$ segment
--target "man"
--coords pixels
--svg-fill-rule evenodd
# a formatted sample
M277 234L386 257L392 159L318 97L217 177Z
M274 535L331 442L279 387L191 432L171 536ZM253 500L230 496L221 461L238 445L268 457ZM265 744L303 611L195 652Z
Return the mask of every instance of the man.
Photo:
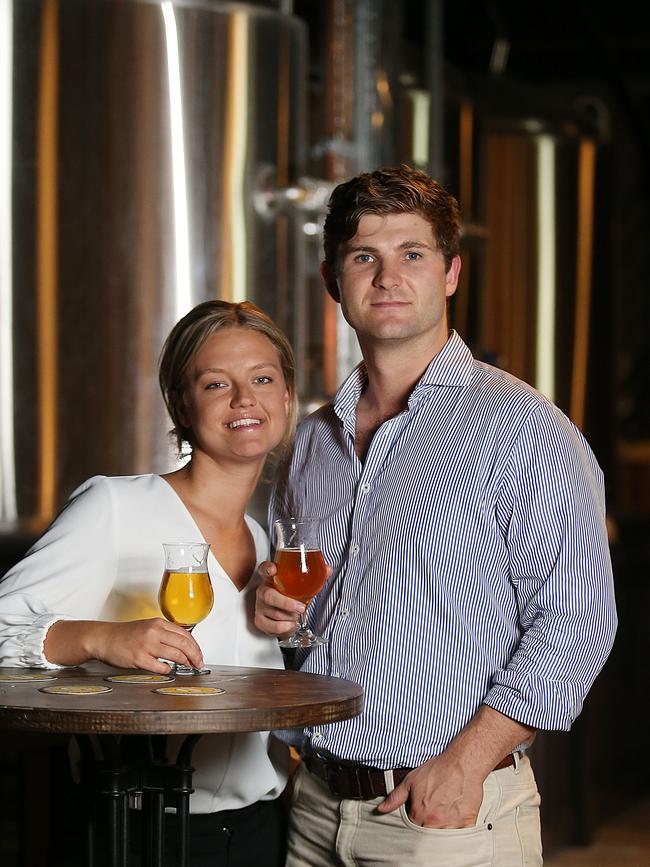
M569 729L613 643L616 621L601 472L588 446L571 421L534 389L500 370L476 361L458 335L447 331L447 301L456 291L460 269L458 208L455 199L424 173L404 167L361 175L334 189L325 226L324 283L358 337L364 360L341 387L334 400L304 421L298 432L293 458L277 482L270 517L309 515L323 519L322 548L334 574L309 608L310 621L328 643L297 656L303 671L344 677L364 685L365 711L354 720L304 730L303 761L295 782L288 865L522 865L542 864L537 787L525 751L537 729ZM301 606L272 589L273 564L265 564L257 601L256 625L271 635L290 633Z

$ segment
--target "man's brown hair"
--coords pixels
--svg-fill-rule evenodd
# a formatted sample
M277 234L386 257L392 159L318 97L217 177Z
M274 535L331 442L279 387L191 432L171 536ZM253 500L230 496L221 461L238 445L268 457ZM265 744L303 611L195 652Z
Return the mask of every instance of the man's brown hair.
M324 239L325 261L333 273L337 271L339 248L356 235L360 218L367 214L417 213L430 223L438 248L444 258L447 271L454 257L458 254L460 243L460 217L458 204L455 198L427 174L405 165L360 174L336 187L331 195L324 227Z

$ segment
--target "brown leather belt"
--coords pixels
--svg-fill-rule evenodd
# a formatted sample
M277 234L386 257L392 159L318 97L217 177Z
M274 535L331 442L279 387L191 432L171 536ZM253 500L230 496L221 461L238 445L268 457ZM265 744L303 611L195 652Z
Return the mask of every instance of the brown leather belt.
M324 782L334 796L344 799L366 800L384 796L388 794L383 770L310 753L303 757L304 763L309 771ZM395 787L399 784L413 768L396 768L392 770ZM513 754L508 754L495 766L494 771L515 765Z

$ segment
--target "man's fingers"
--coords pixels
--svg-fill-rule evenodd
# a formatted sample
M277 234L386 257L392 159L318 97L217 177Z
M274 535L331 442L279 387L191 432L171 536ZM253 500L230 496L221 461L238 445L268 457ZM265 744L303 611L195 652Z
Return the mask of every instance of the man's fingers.
M271 561L263 561L258 568L260 574L263 579L267 581L271 581L273 577L277 574L277 568L276 564Z
M270 635L283 637L292 633L295 629L299 615L304 608L302 604L288 599L272 591L284 603L285 601L293 603L289 612L286 607L277 607L261 599L259 593L256 601L255 624L260 630Z
M377 810L382 813L387 813L392 812L404 804L408 799L410 788L405 782L403 782L398 786L377 806Z
M256 593L255 616L255 624L258 629L268 635L283 638L293 633L298 619L303 613L306 607L303 603L285 596L274 587L272 580L277 571L275 564L269 561L264 561L258 568L259 574L263 582L258 587Z
M278 613L286 619L292 616L296 616L300 614L304 611L306 606L300 602L284 595L270 585L260 587L257 593L257 602L265 614L273 619L278 619Z

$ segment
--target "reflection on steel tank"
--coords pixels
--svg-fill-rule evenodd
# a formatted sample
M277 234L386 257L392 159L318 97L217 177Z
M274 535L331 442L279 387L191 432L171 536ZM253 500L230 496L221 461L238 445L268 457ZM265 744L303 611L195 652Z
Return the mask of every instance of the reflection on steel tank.
M158 391L155 368L161 344L172 324L194 304L211 297L255 301L285 329L300 351L303 231L295 211L281 206L263 190L289 188L302 171L304 143L304 27L296 18L270 8L252 5L155 0L6 0L0 10L0 373L0 524L5 531L37 531L49 521L75 486L90 475L166 471L174 459L166 434L169 426Z

